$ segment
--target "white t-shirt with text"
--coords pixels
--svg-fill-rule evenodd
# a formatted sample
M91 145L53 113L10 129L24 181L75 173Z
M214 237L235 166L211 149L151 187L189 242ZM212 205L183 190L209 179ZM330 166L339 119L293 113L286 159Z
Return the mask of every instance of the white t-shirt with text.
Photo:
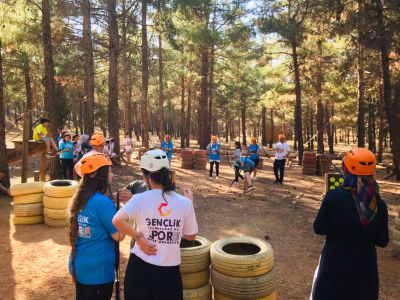
M288 144L279 142L274 146L275 152L275 159L280 160L285 159L285 157L290 151L290 147Z
M185 235L190 235L197 234L198 230L198 226L192 202L187 198L174 192L164 193L165 201L162 195L162 190L157 189L134 195L128 203L120 209L128 215L130 221L135 221L137 225L137 229L143 233L145 238L150 242L155 244L157 249L156 255L145 255L136 242L131 252L146 262L158 266L176 266L181 263L180 246L181 238Z

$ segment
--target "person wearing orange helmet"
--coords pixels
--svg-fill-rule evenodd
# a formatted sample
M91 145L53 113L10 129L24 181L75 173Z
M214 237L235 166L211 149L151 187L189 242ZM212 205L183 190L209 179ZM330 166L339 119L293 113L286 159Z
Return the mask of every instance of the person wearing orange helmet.
M273 184L282 184L283 182L284 174L284 170L286 162L286 160L290 152L290 147L286 142L286 138L284 134L279 134L278 138L279 142L274 146L275 154L275 158L273 167L274 173L276 179ZM279 170L279 175L278 173Z
M78 190L73 198L70 210L70 238L71 252L69 264L70 272L74 280L76 287L76 299L82 300L111 299L113 291L114 277L114 268L116 264L116 250L114 241L119 241L123 239L125 235L119 232L112 223L112 219L116 213L116 208L112 199L106 196L110 194L109 187L112 180L111 161L106 155L99 153L94 153L88 155L81 159L80 173L83 177L80 183Z
M208 152L209 150L209 161L210 165L209 180L213 180L213 167L215 163L216 169L216 180L218 180L219 174L220 154L220 144L216 142L218 140L217 136L212 136L211 138L211 142L207 147Z
M171 140L171 136L168 134L166 134L164 138L165 138L165 142L164 140L161 145L161 149L166 153L169 161L171 162L172 157L173 143Z
M327 192L313 225L315 233L319 235L325 235L326 239L314 278L312 291L310 299L314 300L327 299L363 299L378 300L379 287L376 246L385 248L389 241L388 224L388 213L386 204L379 195L379 187L374 177L376 166L376 160L374 154L366 148L355 148L347 152L342 162L342 166L344 174L344 183L338 188Z

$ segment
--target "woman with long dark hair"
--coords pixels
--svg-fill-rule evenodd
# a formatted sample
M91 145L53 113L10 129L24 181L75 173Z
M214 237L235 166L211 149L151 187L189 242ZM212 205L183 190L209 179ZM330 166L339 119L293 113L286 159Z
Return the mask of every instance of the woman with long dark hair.
M342 186L327 193L322 203L314 224L315 234L326 235L326 239L315 275L310 299L314 300L349 299L378 300L379 287L376 246L385 248L389 241L388 226L388 213L386 205L379 195L379 187L374 177L376 166L376 159L372 152L364 148L353 148L344 157L342 165L345 177Z
M198 231L198 227L192 201L192 194L190 190L185 189L184 196L175 193L175 186L172 182L167 154L160 149L147 151L142 157L140 165L147 185L150 190L134 195L130 201L114 216L113 223L118 230L132 237L137 240L131 252L125 276L124 291L125 300L149 299L154 300L183 300L183 294L181 278L179 267L181 262L180 251L180 242L183 237L188 240L194 240ZM135 221L137 225L137 231L128 222Z
M109 300L112 296L115 272L116 254L115 241L119 241L123 239L125 235L118 232L111 222L116 212L116 208L111 198L107 196L111 194L109 186L112 180L111 161L108 157L100 153L93 153L81 159L80 172L83 176L70 208L70 237L71 251L69 267L71 274L76 285L76 300Z

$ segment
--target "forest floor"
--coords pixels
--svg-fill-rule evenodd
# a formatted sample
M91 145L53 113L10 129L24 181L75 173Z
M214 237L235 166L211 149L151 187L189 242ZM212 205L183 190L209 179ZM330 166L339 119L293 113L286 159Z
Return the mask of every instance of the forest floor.
M243 195L239 189L233 188L227 193L228 187L233 177L233 171L226 163L222 163L219 181L208 181L208 170L184 170L180 168L180 161L174 157L172 164L177 173L177 186L187 186L193 189L195 209L200 230L198 234L214 241L223 237L248 235L267 240L274 248L278 299L308 299L314 273L324 241L323 237L314 235L312 225L324 192L324 181L322 177L301 175L301 168L296 165L286 169L285 181L283 185L273 185L272 161L265 161L263 169L259 171L254 191L249 195ZM29 299L74 299L74 289L67 267L69 251L69 243L68 228L51 228L43 224L14 226L12 222L13 212L11 198L0 197L0 235L2 239L0 246L0 298L5 300L14 299L20 300ZM391 243L386 248L377 250L380 279L380 299L399 299L400 291L400 256L396 254ZM400 183L393 180L379 181L382 196L389 208L389 226L392 230L397 206L400 205ZM113 189L120 188L132 181L140 178L140 171L137 159L131 167L114 167ZM129 239L121 243L121 281L122 283L129 253ZM20 168L17 163L11 168L12 181L18 184ZM30 172L37 167L31 159ZM384 176L383 170L378 170L378 179Z

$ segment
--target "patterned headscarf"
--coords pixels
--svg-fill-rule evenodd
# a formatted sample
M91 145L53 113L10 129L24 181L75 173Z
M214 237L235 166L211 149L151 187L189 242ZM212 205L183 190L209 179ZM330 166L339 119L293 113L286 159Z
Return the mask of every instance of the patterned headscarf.
M347 190L351 191L357 210L361 224L365 226L369 224L377 214L377 205L376 194L379 194L379 187L374 177L375 176L359 176L351 174L343 162L342 161L342 166L344 173L344 181L342 187Z

